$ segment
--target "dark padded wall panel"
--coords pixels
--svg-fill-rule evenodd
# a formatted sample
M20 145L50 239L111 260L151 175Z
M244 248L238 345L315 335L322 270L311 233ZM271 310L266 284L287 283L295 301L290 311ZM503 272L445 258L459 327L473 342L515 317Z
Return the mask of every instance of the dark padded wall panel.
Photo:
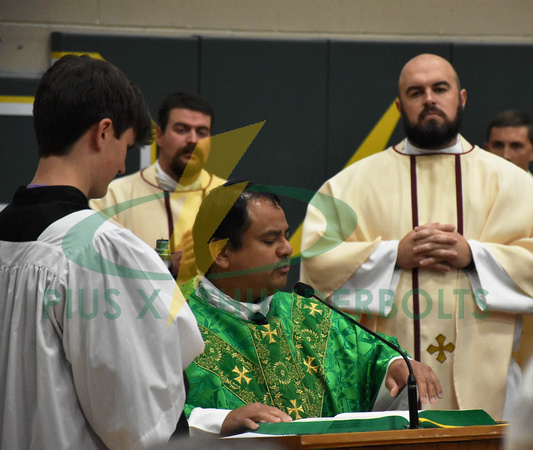
M198 82L199 77L198 68L198 39L194 37L165 38L161 37L95 35L60 33L52 33L52 52L96 52L123 71L129 79L141 89L154 117L157 113L160 101L167 93L178 89L197 91L199 87Z
M467 90L467 101L462 134L473 144L483 145L485 140L486 127L496 114L508 109L522 109L533 115L533 45L475 44L454 44L453 63L460 77L462 85Z
M398 76L404 64L413 57L421 53L434 53L449 59L451 52L451 44L427 43L360 42L346 41L330 41L329 98L329 114L327 159L328 163L322 178L327 179L340 171L376 124L397 96ZM395 144L404 138L403 131L400 121L388 144Z
M227 131L266 120L266 123L234 171L235 176L248 178L261 183L303 187L310 186L310 180L320 177L323 163L326 131L327 79L327 41L290 41L201 38L201 90L218 106L216 132Z
M232 177L244 178L263 184L309 188L316 184L316 180L321 178L326 138L327 86L327 41L286 41L201 38L201 90L218 106L216 132L228 131L266 120L265 124L233 172ZM288 217L301 219L306 206L298 203L289 208Z
M201 90L218 106L216 132L228 131L266 120L265 124L233 172L232 177L242 178L263 184L304 188L315 190L323 176L327 126L327 41L292 41L201 38ZM290 227L296 229L305 216L306 204L288 197L281 197ZM298 277L299 267L293 266L288 285L292 286Z
M157 121L157 114L160 102L167 93L177 90L187 90L198 91L198 39L194 37L166 38L162 37L118 36L57 33L52 33L52 52L92 52L99 53L103 58L116 66L124 72L128 78L142 90L150 109L153 118ZM126 163L126 173L135 172L139 167L139 154L133 151L128 157Z
M52 33L52 52L95 52L116 65L142 90L155 118L161 99L169 92L177 89L198 91L210 99L216 111L215 135L265 120L266 123L231 176L249 179L260 183L316 190L323 182L342 168L396 97L398 72L408 59L422 52L436 53L452 60L468 93L463 135L473 143L483 144L486 125L495 114L507 108L521 108L533 113L533 45L504 45L396 42L368 42L313 40L282 40L194 37L112 36ZM36 146L30 117L0 116L0 134L2 141L2 182L0 190L0 203L8 202L16 186L30 180L37 163ZM0 78L0 95L33 95L38 81ZM290 226L295 229L304 218L305 204L289 198L283 198ZM128 156L127 173L138 170L138 154ZM388 144L395 143L404 138L401 124L396 128Z
M10 77L0 77L0 95L13 96L34 96L36 90L39 82L39 78L23 78L19 79Z
M37 145L33 130L33 120L31 116L1 115L0 120L0 204L5 204L11 201L14 191L18 186L28 184L32 179L38 163ZM0 78L0 95L11 96L34 96L38 83L38 79L26 79Z

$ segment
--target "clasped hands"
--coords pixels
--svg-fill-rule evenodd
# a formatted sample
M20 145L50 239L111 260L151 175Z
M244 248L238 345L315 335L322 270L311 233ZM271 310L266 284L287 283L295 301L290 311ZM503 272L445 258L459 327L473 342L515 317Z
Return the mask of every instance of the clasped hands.
M410 232L400 241L398 249L397 263L401 268L409 270L416 268L426 269L437 272L448 272L454 267L459 269L468 266L472 260L472 256L470 248L465 238L457 232L455 226L450 224L431 223L419 226Z

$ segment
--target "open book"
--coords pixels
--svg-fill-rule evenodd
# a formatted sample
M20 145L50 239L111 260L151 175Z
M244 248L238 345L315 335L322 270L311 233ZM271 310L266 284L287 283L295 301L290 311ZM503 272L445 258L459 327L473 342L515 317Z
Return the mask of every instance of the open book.
M383 411L380 412L343 413L331 418L311 418L296 420L286 423L260 423L259 429L255 432L264 435L290 435L295 434L299 435L312 434L340 433L370 431L400 430L409 427L409 411ZM487 425L498 425L484 410L424 410L419 412L419 420L420 428L432 428Z

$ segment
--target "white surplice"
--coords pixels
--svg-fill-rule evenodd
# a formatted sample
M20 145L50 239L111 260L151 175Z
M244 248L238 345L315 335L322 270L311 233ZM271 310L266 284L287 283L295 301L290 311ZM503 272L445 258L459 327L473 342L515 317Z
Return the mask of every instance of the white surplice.
M8 448L143 448L164 443L173 433L185 402L183 371L203 349L203 342L195 319L165 266L153 250L129 231L110 223L91 210L83 210L66 216L49 226L35 242L0 242L0 442ZM176 307L174 320L167 326L171 304Z

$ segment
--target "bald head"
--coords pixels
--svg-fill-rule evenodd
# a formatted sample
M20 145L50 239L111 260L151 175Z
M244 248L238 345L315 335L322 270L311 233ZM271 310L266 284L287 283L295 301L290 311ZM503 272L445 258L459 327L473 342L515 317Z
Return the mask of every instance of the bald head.
M445 148L455 144L462 119L462 115L466 99L466 91L460 88L459 79L452 65L442 57L431 54L421 54L412 59L403 67L399 79L399 95L397 101L397 106L402 116L407 137L409 141L419 148L432 149L436 150Z
M403 91L405 91L412 83L416 83L417 80L431 76L436 77L440 76L450 84L452 79L458 92L460 91L460 81L458 76L452 65L445 59L437 55L431 54L422 54L413 58L405 64L400 74L399 81L399 93L401 97Z

